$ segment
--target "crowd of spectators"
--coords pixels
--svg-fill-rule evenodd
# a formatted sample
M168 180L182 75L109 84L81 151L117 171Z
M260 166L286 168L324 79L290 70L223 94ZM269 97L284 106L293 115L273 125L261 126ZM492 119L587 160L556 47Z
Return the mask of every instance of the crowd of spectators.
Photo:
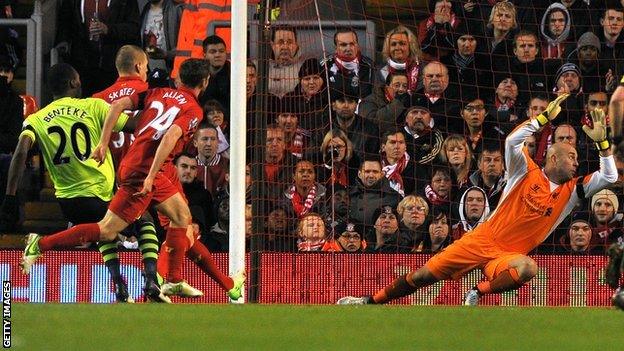
M229 102L243 99L230 95L230 67L225 40L216 35L207 36L201 45L212 69L210 84L200 99L205 116L186 152L175 160L195 221L207 246L214 251L228 250L229 178L229 153L230 139L230 120L247 117L248 127L260 125L258 130L249 129L247 143L249 150L258 145L262 150L260 159L250 152L246 172L248 202L257 201L264 214L260 241L264 250L404 253L437 252L485 220L490 212L495 211L506 184L504 139L520 123L541 113L562 86L571 92L559 117L525 142L529 154L538 165L543 165L547 148L554 142L571 143L579 153L579 176L598 169L598 151L580 130L594 108L608 109L609 96L624 73L624 1L485 1L429 0L429 16L418 23L402 23L385 32L380 58L364 56L357 30L342 26L334 31L331 54L304 55L296 25L271 26L271 57L265 62L255 57L247 63L246 101L248 116L231 116ZM114 54L124 44L140 44L150 56L150 86L169 85L183 5L173 0L151 0L140 10L135 0L87 1L64 0L60 9L57 46L67 62L73 64L82 77L85 97L115 81ZM581 205L535 253L600 254L613 241L623 240L619 201L623 199L622 180ZM624 144L615 150L620 174L624 168ZM251 236L251 206L246 207L247 233ZM258 186L261 198L251 198L251 187ZM260 95L256 88L264 80L267 91ZM0 77L12 70L0 64ZM259 77L260 65L266 65L266 77ZM252 179L252 169L257 166L259 179ZM617 142L622 131L612 130Z

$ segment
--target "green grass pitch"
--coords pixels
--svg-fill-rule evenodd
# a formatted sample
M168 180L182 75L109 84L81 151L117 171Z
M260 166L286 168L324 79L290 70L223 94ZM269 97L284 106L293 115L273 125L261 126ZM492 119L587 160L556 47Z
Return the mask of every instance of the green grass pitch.
M305 306L279 305L216 305L182 304L176 305L138 304L134 305L50 304L33 304L15 303L12 307L12 347L17 350L288 350L510 350L620 350L624 348L624 313L615 309L597 308L428 307L388 306Z

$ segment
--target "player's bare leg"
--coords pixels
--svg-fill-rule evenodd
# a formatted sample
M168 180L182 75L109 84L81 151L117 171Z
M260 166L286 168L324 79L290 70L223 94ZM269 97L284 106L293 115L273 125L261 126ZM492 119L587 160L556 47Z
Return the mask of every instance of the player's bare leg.
M439 279L433 275L429 269L424 266L419 269L397 278L388 286L380 290L372 296L356 297L349 296L341 298L336 304L383 304L388 302L411 294L423 287L436 283Z
M537 273L537 265L535 261L527 256L519 256L507 262L508 268L500 273L490 281L482 281L475 287L466 293L464 299L464 305L469 305L473 306L478 304L480 297L487 294L500 293L517 289L532 279Z

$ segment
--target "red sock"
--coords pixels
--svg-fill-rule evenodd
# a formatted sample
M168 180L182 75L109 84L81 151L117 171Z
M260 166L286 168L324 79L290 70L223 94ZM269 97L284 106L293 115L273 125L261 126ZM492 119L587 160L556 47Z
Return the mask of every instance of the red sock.
M164 248L169 253L169 267L167 276L169 281L174 283L182 281L182 269L184 256L189 246L189 242L186 236L187 228L176 228L168 227L166 235L166 244Z
M162 242L162 248L159 254L157 262L157 271L160 276L164 279L166 279L169 268L169 254L165 248L166 246L167 241Z
M43 237L38 244L41 251L46 251L53 248L68 247L73 247L87 243L98 241L100 236L100 229L98 223L91 223L87 224L80 224L73 227L50 236Z
M514 290L520 287L524 284L515 268L510 268L502 272L495 278L491 281L483 281L477 284L477 290L483 295L493 293L499 293Z
M200 241L196 240L194 244L187 252L187 256L205 273L218 283L224 291L228 291L234 287L234 283L232 279L219 270L210 252Z

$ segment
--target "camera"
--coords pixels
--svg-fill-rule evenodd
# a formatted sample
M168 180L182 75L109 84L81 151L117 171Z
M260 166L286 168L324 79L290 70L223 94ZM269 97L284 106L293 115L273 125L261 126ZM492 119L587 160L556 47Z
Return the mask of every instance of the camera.
M340 154L339 150L333 146L330 146L328 150L327 149L327 154L329 158L335 159L339 158Z

